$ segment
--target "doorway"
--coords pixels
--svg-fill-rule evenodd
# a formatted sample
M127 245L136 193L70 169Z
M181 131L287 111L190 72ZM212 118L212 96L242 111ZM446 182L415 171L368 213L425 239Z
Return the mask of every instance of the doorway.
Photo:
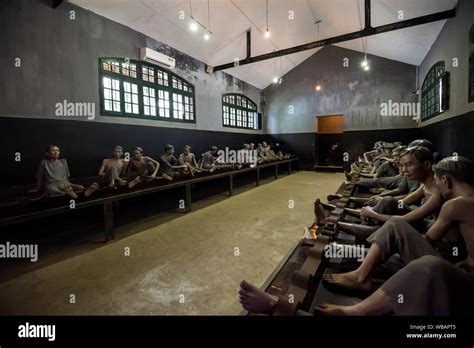
M324 115L315 117L315 126L316 130L315 135L315 145L316 163L315 168L325 168L342 169L343 160L342 156L343 136L343 115Z

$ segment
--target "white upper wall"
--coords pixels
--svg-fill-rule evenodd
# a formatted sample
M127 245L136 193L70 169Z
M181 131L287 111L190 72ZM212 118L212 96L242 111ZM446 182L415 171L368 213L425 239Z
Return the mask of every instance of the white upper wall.
M450 100L449 109L440 115L430 119L421 123L421 127L469 112L474 110L474 102L468 103L468 97L469 55L470 51L469 36L469 32L474 22L474 1L470 0L460 0L458 5L456 17L448 20L426 57L420 66L419 73L420 89L422 85L426 75L433 65L439 61L445 61L446 71L450 71ZM458 66L456 68L453 59L457 59Z
M195 34L189 30L190 18L190 0L69 0L71 2L131 28L181 51L212 66L231 62L237 57L241 59L246 57L246 31L252 27L252 56L268 53L278 50L360 30L364 22L364 0L269 0L268 21L271 36L269 40L262 37L266 27L265 0L210 0L210 25L208 21L208 0L191 0L193 17L205 26L210 28L213 34L209 41L203 40L204 28ZM367 41L367 53L414 65L420 65L443 26L445 21L433 23L369 37ZM456 5L457 0L372 0L372 27L395 22L450 9ZM317 51L313 49L275 59L242 66L226 70L230 74L261 89L270 85L275 75L283 75L294 68ZM363 52L362 39L337 44L342 47ZM321 20L319 36L315 20ZM179 16L184 13L184 18Z

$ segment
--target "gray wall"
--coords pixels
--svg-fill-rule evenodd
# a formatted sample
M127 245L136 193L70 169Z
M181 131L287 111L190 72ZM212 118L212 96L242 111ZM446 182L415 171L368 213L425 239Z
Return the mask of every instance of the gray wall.
M371 55L367 55L371 70L366 72L361 69L360 63L363 59L363 53L334 46L326 46L289 72L284 76L282 84L271 85L264 89L265 105L265 115L267 132L271 134L282 133L302 133L315 131L315 116L337 114L344 114L344 130L359 130L405 128L416 127L416 123L409 117L380 117L380 104L390 99L394 102L417 102L416 95L411 93L415 88L416 67L411 65ZM349 58L349 67L343 67L343 58ZM316 92L314 88L318 82L322 87L322 91ZM289 105L294 106L294 114L289 113Z
M104 116L86 122L101 122L230 132L247 133L263 133L263 131L239 130L222 127L221 94L228 92L241 92L260 106L260 90L223 72L207 74L203 63L174 49L129 28L71 4L63 3L56 9L51 9L51 0L2 0L0 6L0 28L3 38L0 53L1 74L0 97L0 116L54 119L55 104L64 100L71 102L96 102L96 116L99 112L98 69L98 57L128 57L132 59L139 59L139 48L147 46L176 58L177 66L173 71L193 84L196 92L196 124L187 124L171 122L129 119ZM16 56L21 58L21 68L13 67ZM75 10L75 20L70 20L70 10ZM74 117L75 121L86 121L86 118Z
M449 109L440 115L421 123L421 127L469 112L474 110L474 103L468 103L468 84L469 62L469 32L471 27L474 23L474 1L470 0L459 0L458 4L456 17L448 20L420 66L419 74L421 86L427 73L434 64L441 60L445 61L446 70L450 72L450 105ZM459 67L453 67L453 58L458 58Z

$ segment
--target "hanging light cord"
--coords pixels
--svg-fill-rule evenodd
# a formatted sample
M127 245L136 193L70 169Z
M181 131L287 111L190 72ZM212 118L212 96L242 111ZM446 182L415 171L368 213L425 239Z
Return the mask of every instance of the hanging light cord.
M268 0L266 0L266 28L268 32Z

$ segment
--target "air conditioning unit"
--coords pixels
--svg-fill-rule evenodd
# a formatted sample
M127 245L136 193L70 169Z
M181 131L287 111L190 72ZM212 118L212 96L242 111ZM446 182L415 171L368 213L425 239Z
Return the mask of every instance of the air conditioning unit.
M168 69L173 69L175 66L175 59L158 52L146 47L140 49L140 59L150 63L155 64Z

